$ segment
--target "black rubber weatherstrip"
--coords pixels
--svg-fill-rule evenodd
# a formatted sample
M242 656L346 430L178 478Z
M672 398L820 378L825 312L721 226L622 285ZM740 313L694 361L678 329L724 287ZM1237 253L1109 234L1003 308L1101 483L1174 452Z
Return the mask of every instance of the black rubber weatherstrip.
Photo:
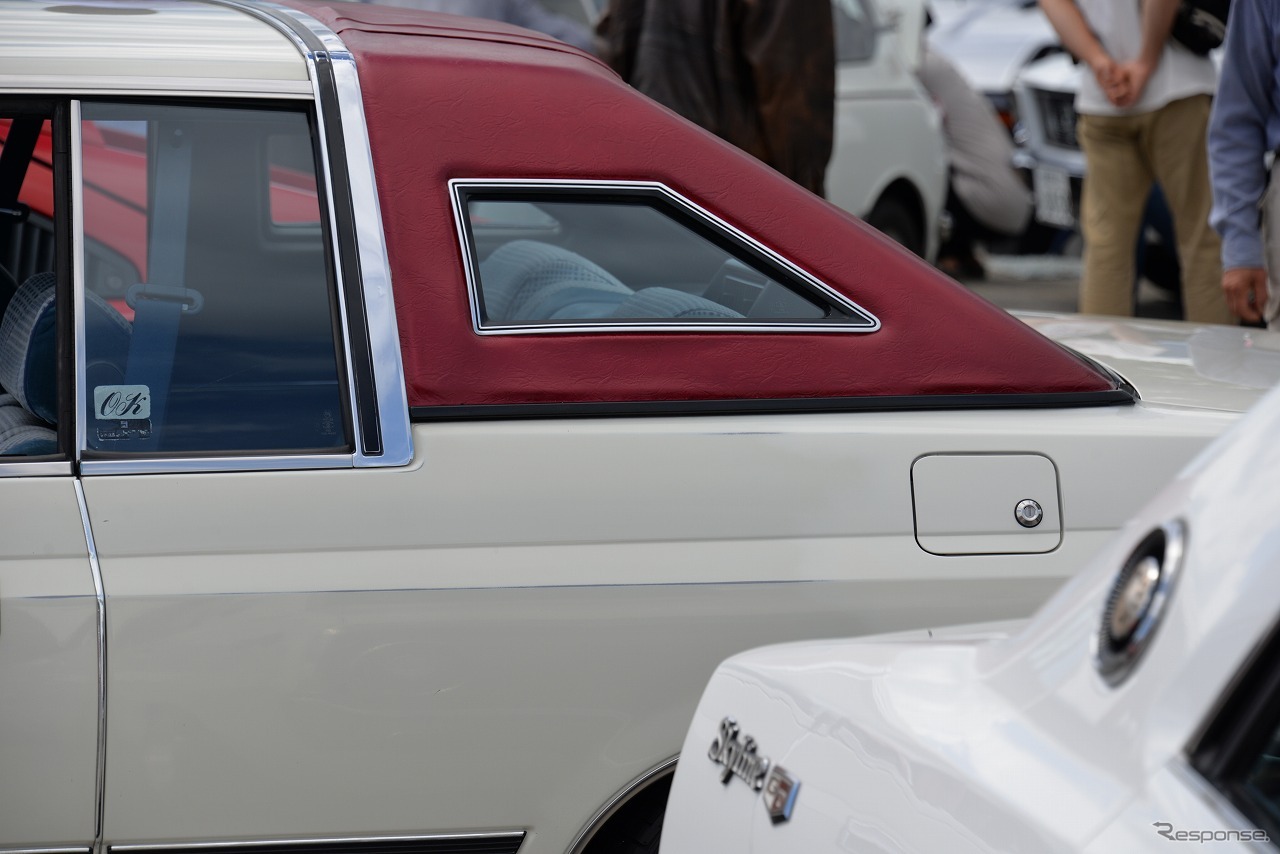
M887 396L833 398L759 399L743 400L592 402L583 403L437 406L417 406L410 409L411 420L418 422L507 419L639 417L861 412L999 409L1035 409L1133 405L1137 399L1127 389L1072 393Z

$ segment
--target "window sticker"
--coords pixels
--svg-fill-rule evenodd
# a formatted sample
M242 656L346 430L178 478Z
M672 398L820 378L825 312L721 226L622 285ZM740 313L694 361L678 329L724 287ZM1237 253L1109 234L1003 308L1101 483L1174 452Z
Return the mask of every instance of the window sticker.
M97 422L96 433L100 441L140 439L151 435L151 394L148 385L103 385L94 388L94 418Z

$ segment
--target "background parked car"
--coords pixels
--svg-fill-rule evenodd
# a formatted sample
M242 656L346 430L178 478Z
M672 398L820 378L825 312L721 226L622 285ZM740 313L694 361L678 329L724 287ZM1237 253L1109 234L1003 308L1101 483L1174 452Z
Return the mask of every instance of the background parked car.
M837 55L835 138L826 184L827 197L922 257L933 258L938 246L942 210L946 194L946 151L938 111L915 77L924 30L926 0L833 0ZM547 7L592 24L607 0L542 0Z
M837 205L856 214L918 255L933 259L938 246L940 217L946 194L946 149L937 109L916 78L924 29L924 0L834 0L837 41L837 99L834 149L827 176L827 197Z
M1016 131L1019 118L1014 93L1015 82L1022 69L1045 56L1063 51L1057 35L1035 0L932 0L929 7L934 21L927 34L931 48L951 60L962 72L976 90L986 95L1011 133Z
M689 731L672 789L661 847L663 854L884 851L913 852L1169 852L1171 840L1217 851L1257 851L1280 842L1280 496L1273 485L1280 476L1280 390L1275 391L1139 513L1112 545L1026 624L920 631L892 637L778 646L738 655L722 665L707 687ZM1199 343L1209 359L1217 343L1208 332ZM1271 340L1262 360L1280 359Z

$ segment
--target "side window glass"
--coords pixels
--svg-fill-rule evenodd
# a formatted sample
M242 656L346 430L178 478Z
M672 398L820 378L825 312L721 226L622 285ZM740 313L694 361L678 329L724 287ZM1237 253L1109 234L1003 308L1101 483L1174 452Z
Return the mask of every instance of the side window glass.
M47 115L0 112L0 456L7 458L57 454L58 378L56 367L55 259L56 249L51 123Z
M86 300L84 311L86 358L84 397L86 449L114 453L232 453L334 451L350 447L334 318L334 306L308 116L302 112L160 105L83 103L82 130Z
M476 316L478 328L535 330L588 324L610 329L643 326L717 328L838 325L875 327L875 319L689 208L652 191L503 191L455 187L471 256Z
M837 62L864 62L870 60L875 54L877 35L877 23L870 5L864 0L833 0L833 9L836 39Z

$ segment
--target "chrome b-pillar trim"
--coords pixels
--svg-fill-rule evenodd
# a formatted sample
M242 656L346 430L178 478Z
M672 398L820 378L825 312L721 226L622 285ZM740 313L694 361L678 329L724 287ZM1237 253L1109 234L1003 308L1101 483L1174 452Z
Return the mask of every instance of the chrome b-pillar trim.
M96 770L96 793L93 854L104 854L105 796L107 739L107 645L105 589L82 482L76 477L74 484L78 506L84 531L88 558L95 591L97 618L97 668L98 724Z
M412 435L389 265L360 86L354 58L337 34L306 13L266 0L208 0L256 17L293 42L308 65L321 138L321 162L332 238L336 252L340 315L357 441L353 464L357 467L405 465L413 459ZM358 300L364 318L349 317L348 300ZM370 451L365 442L374 441L380 446ZM353 346L363 351L353 358Z

